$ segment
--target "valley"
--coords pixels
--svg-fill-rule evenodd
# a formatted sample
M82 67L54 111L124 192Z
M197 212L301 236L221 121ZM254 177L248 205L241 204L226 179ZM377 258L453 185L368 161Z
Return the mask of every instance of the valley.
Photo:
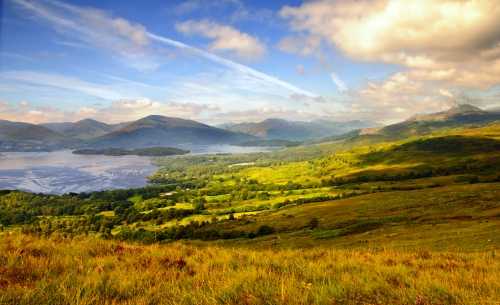
M68 289L81 286L85 278L73 268L91 271L99 281L113 280L104 286L88 286L88 293L80 296L87 301L92 292L117 302L142 302L143 298L160 298L156 288L146 289L140 281L161 274L182 279L176 282L156 281L160 287L185 291L171 296L172 301L198 303L209 298L217 298L221 302L249 299L250 304L294 299L314 303L332 299L371 303L382 302L413 303L416 299L428 303L451 303L477 299L495 301L500 298L491 279L497 276L500 216L500 125L488 114L466 112L423 116L418 128L412 123L405 122L376 129L352 131L335 139L328 138L294 143L264 140L255 144L279 143L286 145L271 151L240 154L193 154L185 156L151 157L151 163L160 168L146 178L152 184L144 187L56 195L5 190L0 192L0 220L3 232L0 237L6 246L5 253L23 253L18 259L10 258L14 268L26 276L0 275L1 280L33 287L26 300L40 300L44 297L36 292L37 287L57 282ZM21 267L22 258L47 264L54 255L63 263L62 276L44 277L36 267ZM139 265L144 271L128 281L122 279L124 271ZM459 124L443 129L442 120L465 120L475 125ZM75 268L68 257L75 253L86 260ZM127 294L129 285L141 287L141 294ZM55 292L48 300L55 302L65 297ZM216 274L222 282L208 279L205 274ZM471 265L481 279L469 276ZM14 283L8 293L9 297L17 294ZM481 291L470 288L473 282L482 287ZM253 258L241 263L237 257ZM224 290L216 289L214 285L226 285ZM367 269L373 274L368 278L364 275ZM303 295L298 286L311 293ZM245 295L240 294L242 284L245 288ZM330 270L332 275L318 271ZM476 115L484 119L469 119Z

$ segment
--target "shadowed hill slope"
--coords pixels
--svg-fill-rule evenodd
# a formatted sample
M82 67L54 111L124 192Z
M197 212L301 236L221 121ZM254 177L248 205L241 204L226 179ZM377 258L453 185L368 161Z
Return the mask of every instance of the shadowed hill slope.
M91 119L85 119L69 125L62 129L61 132L65 135L71 138L82 139L91 139L115 131L116 129L107 124Z
M283 119L271 118L258 123L250 123L246 122L237 124L229 123L218 125L225 129L232 131L238 131L256 136L265 139L276 139L294 141L304 141L342 134L357 129L373 127L383 125L378 123L370 121L363 121L357 120L342 122L336 122L327 120L319 119L310 122L296 121L288 121Z
M122 148L127 147L164 146L166 145L190 143L191 144L211 144L253 140L257 138L250 135L228 131L206 125L195 121L155 115L151 115L118 130L85 142L80 146L97 147L118 147Z

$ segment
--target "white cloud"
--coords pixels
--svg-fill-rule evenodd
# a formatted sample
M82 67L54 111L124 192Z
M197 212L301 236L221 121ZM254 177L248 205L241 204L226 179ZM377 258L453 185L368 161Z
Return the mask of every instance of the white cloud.
M334 2L322 0L304 3L299 7L285 6L280 12L281 17L288 18L291 30L299 32L298 37L304 37L306 32L309 39L301 39L303 45L311 50L318 49L317 37L337 48L347 57L356 61L378 61L402 66L414 70L415 77L421 80L439 81L451 86L477 87L487 89L500 82L500 34L498 23L500 16L500 7L495 0L476 1L430 0L413 1L375 0L368 5L363 1L340 1Z
M149 92L154 91L162 93L170 91L169 89L153 86L134 81L130 81L125 79L104 75L103 83L99 84L82 80L78 78L65 76L56 74L50 74L32 71L8 71L4 72L0 72L0 83L8 85L5 89L0 86L0 91L8 90L9 91L48 91L47 88L54 87L59 88L65 91L69 90L83 93L102 98L113 99L119 99L127 97L141 96L143 92ZM31 84L39 85L41 87L33 87Z
M290 120L302 120L309 121L318 118L316 114L283 107L264 107L264 108L242 111L234 110L226 113L222 113L214 115L210 117L210 122L222 123L231 121L232 122L247 122L251 121L255 122L259 122L269 118L278 118Z
M331 73L330 75L332 79L332 80L337 86L339 91L342 93L346 92L348 90L346 85L345 82L340 79L336 73Z
M202 111L215 111L221 109L215 104L175 103L164 103L156 102L146 98L141 99L117 100L110 106L105 108L100 108L82 107L72 112L62 111L49 105L38 106L36 110L25 111L21 111L13 109L4 109L0 114L0 119L28 122L36 124L51 122L55 122L78 121L87 118L91 118L109 123L116 123L126 121L133 121L153 114L159 115L192 119L199 115Z
M175 117L188 118L192 119L199 115L203 111L210 111L219 110L218 106L213 104L177 103L166 103L156 102L146 98L139 99L131 99L127 100L123 99L115 101L111 106L103 109L81 108L75 113L81 116L86 116L100 118L105 121L116 122L134 120L153 114L158 115Z
M85 44L73 42L63 41L53 41L53 43L60 45L76 48L81 49L85 48L89 48L89 46Z
M64 58L68 56L68 53L64 52L52 53L48 51L45 51L37 53L41 56L46 57L55 57Z
M115 18L110 13L91 8L85 8L67 4L58 1L38 2L23 0L13 0L21 8L28 13L27 16L49 24L58 32L74 40L83 41L86 45L90 45L118 54L117 62L140 70L155 70L169 56L159 49L158 43L174 47L186 54L196 55L214 62L234 71L231 83L239 85L243 89L250 90L267 94L289 95L289 91L315 96L316 94L303 90L286 82L257 71L246 66L210 53L167 38L148 33L143 25L133 23L122 18ZM105 91L100 96L113 99L117 99L125 97L144 96L140 94L127 94L119 90L113 92L107 87L94 87L100 91ZM86 86L70 86L69 88L82 91ZM135 91L133 85L123 89L130 93ZM50 85L57 86L53 81ZM42 80L37 83L46 82Z
M172 6L169 10L176 14L183 14L198 10L202 10L207 11L213 8L221 9L220 8L231 4L236 6L239 9L244 9L243 3L238 0L213 0L209 1L203 0L188 0Z
M361 89L349 93L352 99L350 106L351 108L361 112L368 112L377 113L381 118L384 114L387 117L382 121L395 121L406 118L416 113L434 112L447 110L456 104L451 93L444 89L438 89L430 87L424 81L415 81L410 77L408 72L401 72L393 75L388 79L375 83L368 80Z
M76 6L57 1L39 2L23 0L12 0L17 4L19 8L27 12L26 16L49 24L62 35L85 42L86 45L92 45L126 58L127 60L120 61L132 67L142 70L155 70L162 62L161 58L153 53L153 50L149 47L150 41L147 35L146 28L139 24L135 24L122 18L114 18L108 13L101 10Z
M306 56L311 55L319 49L321 45L321 39L313 36L299 35L298 37L288 36L279 41L276 47L279 49L288 53L297 53L301 55Z
M53 74L48 74L32 71L8 71L0 73L0 79L12 81L18 81L43 85L48 86L57 87L65 89L77 91L96 96L113 99L117 99L126 96L134 96L134 90L130 88L118 88L112 85L102 85L83 81L77 78L70 77ZM120 91L122 89L125 91Z
M304 68L303 65L299 64L295 66L295 68L301 75L305 75L306 73Z
M21 59L30 61L34 61L36 60L30 57L25 56L17 54L15 54L7 52L1 52L0 54L1 56L5 56L13 58Z
M20 106L25 107L30 107L30 103L26 101L21 101L20 104Z
M307 95L296 94L294 94L290 96L291 99L297 101L297 102L304 101L320 103L336 103L336 101L332 99L326 97L322 95L319 95L315 97L305 96ZM309 106L309 104L307 103L308 105L306 106Z
M343 90L344 86L332 74L332 79L342 92L348 92L352 99L350 104L353 109L362 112L386 113L389 119L399 118L419 112L425 112L445 110L455 103L454 88L489 90L500 83L500 28L497 23L500 18L500 7L496 0L444 0L440 1L428 0L411 1L389 0L358 1L352 0L333 1L318 0L304 3L297 7L284 6L278 14L289 21L289 27L294 34L283 39L277 46L284 50L304 55L315 54L322 45L328 45L339 51L347 58L357 62L378 62L397 65L407 70L391 75L388 79L375 83L367 80L363 88L351 92Z
M0 100L0 107L8 107L12 106L12 104L6 101Z
M309 99L308 96L300 94L297 94L295 93L291 95L290 98L296 101L300 101Z
M500 7L496 0L470 1L460 1L448 0L438 1L430 0L410 1L388 0L375 0L368 3L364 1L330 1L322 0L304 3L299 7L286 6L279 12L282 17L289 19L291 29L300 32L307 32L309 36L318 37L340 49L349 58L366 61L382 61L416 67L424 67L437 60L441 62L453 62L479 58L490 60L500 57L500 32L497 27L500 16Z
M317 94L303 90L284 81L275 78L246 66L205 51L192 47L183 43L179 42L163 37L149 33L148 35L151 39L156 40L165 44L189 51L192 53L207 59L234 70L240 78L246 81L251 81L260 86L253 86L257 89L261 86L267 87L271 86L287 90L296 93L312 96L317 96Z
M48 105L44 105L37 107L37 110L44 112L58 112L61 110L58 108L53 108L52 106Z
M485 98L479 97L472 97L464 91L460 91L456 97L456 101L460 104L469 104L477 106L483 108L488 108L492 106L500 103L500 94L497 94L493 96Z
M220 25L214 22L205 20L197 21L190 20L181 23L177 23L176 26L177 31L181 32L185 35L200 34L208 38L214 39L214 41L208 45L208 50L212 52L229 52L239 59L249 62L258 61L267 51L265 44L261 42L259 38L245 33L243 33L232 27L227 25Z

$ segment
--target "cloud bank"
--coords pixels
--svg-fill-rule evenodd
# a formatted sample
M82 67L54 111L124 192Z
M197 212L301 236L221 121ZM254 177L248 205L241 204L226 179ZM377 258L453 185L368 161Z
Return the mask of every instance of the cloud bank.
M288 21L290 30L296 34L283 38L277 45L284 51L307 55L313 54L323 45L339 50L345 57L355 62L380 62L399 66L406 70L377 83L367 80L361 89L352 92L353 101L350 105L355 109L369 109L409 114L414 111L427 110L439 110L449 106L455 96L449 91L453 88L463 88L487 91L500 83L500 28L497 23L500 18L500 7L495 0L458 1L454 0L422 0L416 1L382 0L364 1L344 0L336 1L319 0L304 3L297 7L284 6L279 12L280 16ZM347 90L340 84L332 73L332 79L343 93Z
M215 22L206 20L198 21L189 20L175 25L176 29L186 35L200 34L207 38L214 39L214 41L208 45L208 50L212 52L229 52L239 59L244 61L251 62L258 61L267 51L266 45L260 41L258 37L249 35L241 32L230 26L224 25L220 25Z

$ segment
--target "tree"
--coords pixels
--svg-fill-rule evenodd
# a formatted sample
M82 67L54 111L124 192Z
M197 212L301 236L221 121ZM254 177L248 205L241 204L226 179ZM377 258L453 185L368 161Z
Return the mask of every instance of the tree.
M258 228L257 233L258 236L268 235L274 233L274 228L268 225L262 225Z
M124 214L126 210L123 206L118 206L114 209L114 213L116 216L120 216Z
M312 230L316 228L317 226L318 228L319 221L317 217L312 217L310 220L308 225L311 230L312 228Z
M469 184L472 184L479 183L479 179L478 176L474 176L470 178Z

